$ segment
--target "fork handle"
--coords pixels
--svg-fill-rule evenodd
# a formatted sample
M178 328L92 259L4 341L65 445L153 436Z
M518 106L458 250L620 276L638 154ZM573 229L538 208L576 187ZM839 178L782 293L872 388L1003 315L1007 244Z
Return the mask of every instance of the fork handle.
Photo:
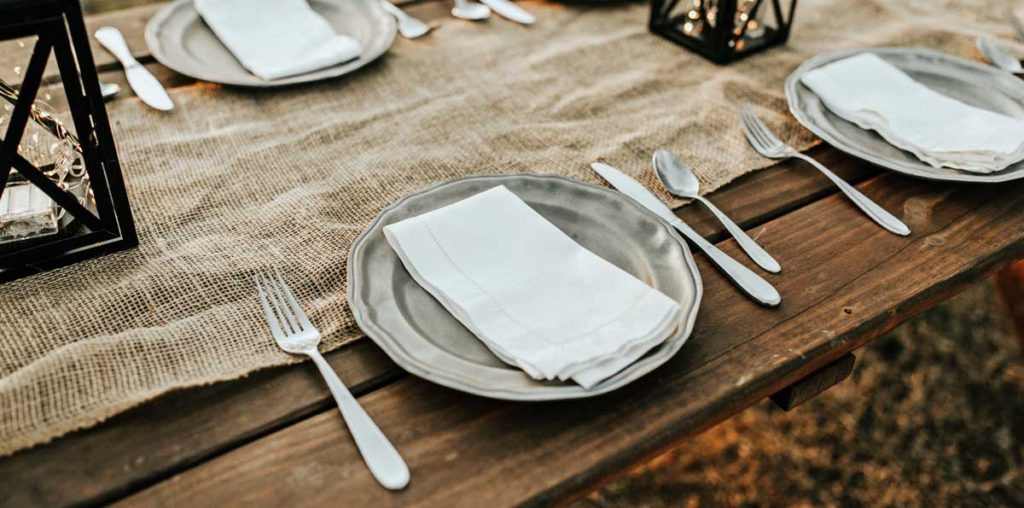
M408 485L410 477L408 467L398 452L353 396L321 354L316 349L307 353L319 369L336 401L353 438L368 468L379 483L388 490L400 490Z
M812 165L828 178L857 206L866 214L885 229L900 236L906 236L911 233L910 229L899 219L871 200L850 184L840 178L827 168L812 158L802 153L794 151L794 156Z

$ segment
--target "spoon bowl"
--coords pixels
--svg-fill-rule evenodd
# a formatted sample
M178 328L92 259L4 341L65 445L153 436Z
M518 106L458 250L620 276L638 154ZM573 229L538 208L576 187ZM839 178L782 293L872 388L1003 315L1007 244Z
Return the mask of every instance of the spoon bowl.
M467 0L456 0L455 6L452 10L453 16L462 19L474 21L487 19L490 15L491 11L489 7L480 3Z
M381 5L385 11L392 15L396 20L398 24L398 31L405 39L413 39L421 37L430 31L432 28L422 21L407 14L387 0L381 0Z
M659 148L654 155L654 165L656 176L665 188L671 193L684 198L696 198L699 194L699 181L691 169L670 152Z
M735 239L740 247L758 266L771 273L777 273L781 271L781 267L777 261L744 231L710 201L700 195L699 181L691 168L680 160L672 153L664 149L658 149L653 156L653 164L655 172L657 178L668 191L677 196L691 199L702 204L709 209Z

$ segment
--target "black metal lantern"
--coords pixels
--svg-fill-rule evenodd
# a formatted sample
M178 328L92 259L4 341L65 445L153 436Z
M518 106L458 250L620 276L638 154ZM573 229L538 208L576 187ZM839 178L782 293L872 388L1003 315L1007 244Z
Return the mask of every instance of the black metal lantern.
M727 63L776 45L784 43L788 38L797 0L652 0L649 27L650 31L694 51L719 64Z
M16 68L21 84L0 80L0 117L7 125L0 138L0 283L9 280L107 253L134 247L138 243L82 14L78 0L0 0L0 44L34 45L27 65ZM67 113L59 116L40 107L37 101L43 81L57 81L67 102ZM57 70L46 71L51 54ZM40 142L40 131L48 139ZM39 131L29 136L28 129Z

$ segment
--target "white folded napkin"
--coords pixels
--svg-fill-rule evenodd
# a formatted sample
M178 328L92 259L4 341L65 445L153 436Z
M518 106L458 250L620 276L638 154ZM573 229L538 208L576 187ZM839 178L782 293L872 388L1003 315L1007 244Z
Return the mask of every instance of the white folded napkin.
M195 8L220 40L247 70L266 81L309 72L351 60L360 56L362 49L358 41L348 36L337 34L328 22L311 8L305 0L194 0Z
M678 327L682 308L675 301L577 244L505 187L499 186L439 209L384 227L384 235L414 279L437 299L503 361L520 368L535 379L571 379L588 389L627 366L664 340Z
M805 74L800 80L819 96L831 111L863 128L877 131L890 144L914 154L923 161L935 167L948 167L980 173L999 171L1024 158L1024 120L1009 117L969 105L939 93L917 82L886 61L871 53L862 53L826 65Z

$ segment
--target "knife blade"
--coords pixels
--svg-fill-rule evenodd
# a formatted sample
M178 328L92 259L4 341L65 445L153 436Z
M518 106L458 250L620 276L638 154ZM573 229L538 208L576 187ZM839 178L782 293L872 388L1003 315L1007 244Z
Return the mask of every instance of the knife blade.
M528 25L536 22L535 17L530 13L521 7L509 0L479 0L484 4L501 16L519 23Z
M591 164L591 168L615 188L667 222L681 233L707 255L712 262L746 294L762 305L771 307L776 306L781 302L781 296L771 284L703 238L687 224L674 214L671 209L641 183L617 169L605 163L596 162Z
M95 36L102 46L112 53L120 62L125 69L126 76L129 84L135 93L144 103L157 110L168 111L174 109L174 104L164 88L154 76L134 58L122 34L118 29L111 27L103 27L96 31Z

